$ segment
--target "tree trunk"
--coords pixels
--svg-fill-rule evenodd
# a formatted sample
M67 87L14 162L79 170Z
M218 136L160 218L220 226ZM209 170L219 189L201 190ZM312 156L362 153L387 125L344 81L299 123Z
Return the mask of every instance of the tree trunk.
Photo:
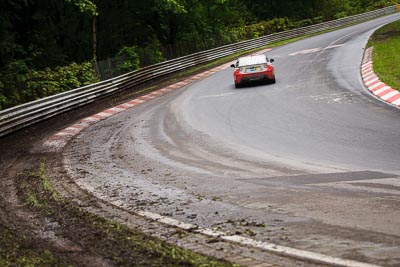
M93 41L92 52L93 60L96 61L97 61L97 40L96 23L96 17L94 16L93 15L92 26Z

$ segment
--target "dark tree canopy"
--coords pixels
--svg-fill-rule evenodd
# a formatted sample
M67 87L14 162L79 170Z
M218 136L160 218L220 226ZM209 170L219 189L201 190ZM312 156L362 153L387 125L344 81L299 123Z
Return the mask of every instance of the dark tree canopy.
M155 42L164 46L173 45L182 42L197 42L212 46L211 39L230 39L225 36L234 28L239 28L250 24L277 18L287 18L292 21L296 21L318 17L324 20L352 14L394 3L397 1L383 0L379 1L367 0L211 0L91 0L2 0L0 11L0 69L4 69L12 61L20 59L37 68L59 65L76 61L80 62L92 59L92 45L93 37L92 20L96 15L97 56L100 60L115 56L123 46L132 46L145 47Z
M131 70L137 67L158 62L170 58L270 33L308 24L342 17L394 4L397 0L235 0L20 0L1 0L0 5L0 109L36 98L36 93L26 92L29 82L27 77L35 71L53 70L57 67L71 65L74 70L78 67L74 63L83 64L94 59L101 61L110 58L135 58L135 64L118 63L124 69ZM129 57L118 57L122 51L129 52Z

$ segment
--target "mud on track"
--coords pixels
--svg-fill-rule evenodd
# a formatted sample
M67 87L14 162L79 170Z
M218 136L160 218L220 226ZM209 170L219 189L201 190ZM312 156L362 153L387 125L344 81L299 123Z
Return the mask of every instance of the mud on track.
M65 171L62 162L62 155L58 153L43 153L42 142L55 132L80 119L132 98L133 93L125 96L119 96L61 115L42 123L37 124L0 139L0 187L2 192L0 196L0 266L15 262L45 266L113 266L128 265L132 266L134 261L139 266L169 266L190 265L195 266L205 261L209 263L214 261L188 252L182 253L186 256L178 257L178 261L170 259L176 257L161 255L153 251L134 251L129 243L121 236L108 237L109 232L115 233L116 223L125 227L123 233L136 232L135 236L144 234L146 240L155 240L168 241L162 247L174 244L202 254L221 259L227 259L245 266L272 266L266 262L266 258L277 266L303 266L304 263L286 259L275 255L257 254L255 249L239 246L201 235L161 224L122 210L94 197L75 185ZM43 184L38 173L40 165L44 166L46 175L51 186L68 204L55 203L48 199L49 194L44 193ZM100 229L92 226L94 221L107 225L106 229ZM31 199L27 202L27 196L41 196L37 203ZM226 266L222 263L213 263L217 266Z

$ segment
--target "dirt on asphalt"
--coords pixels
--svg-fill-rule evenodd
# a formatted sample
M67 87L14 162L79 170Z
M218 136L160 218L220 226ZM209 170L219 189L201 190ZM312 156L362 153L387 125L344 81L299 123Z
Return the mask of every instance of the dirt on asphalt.
M117 95L111 100L104 100L97 103L24 129L0 139L0 189L0 266L203 266L231 266L229 262L216 260L167 243L165 236L183 236L188 234L178 229L162 230L158 223L149 221L132 214L121 214L118 208L107 205L78 188L64 175L59 154L42 153L41 142L54 132L81 118L100 111L109 106L133 97L134 93ZM144 229L138 230L138 225L145 225ZM153 233L159 231L157 239Z
M62 153L46 153L42 147L43 141L56 132L81 119L134 98L146 92L134 89L84 107L55 117L0 138L0 266L240 266L304 266L304 261L299 261L263 252L255 253L257 249L241 246L210 237L161 224L126 211L98 199L76 185L66 173L62 161ZM308 266L321 266L309 262ZM265 258L274 263L266 263Z

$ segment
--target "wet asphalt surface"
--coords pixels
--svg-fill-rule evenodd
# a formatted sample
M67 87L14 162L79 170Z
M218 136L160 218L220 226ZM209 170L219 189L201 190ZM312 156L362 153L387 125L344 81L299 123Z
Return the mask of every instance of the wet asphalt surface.
M234 89L231 69L227 69L178 91L148 102L91 126L74 139L64 150L64 164L72 178L111 201L122 201L128 209L142 209L204 227L250 237L255 239L328 255L386 266L400 266L400 164L400 111L371 97L361 84L359 72L363 49L369 36L378 25L398 18L398 14L273 49L267 54L276 60L277 83L273 85L260 85Z

